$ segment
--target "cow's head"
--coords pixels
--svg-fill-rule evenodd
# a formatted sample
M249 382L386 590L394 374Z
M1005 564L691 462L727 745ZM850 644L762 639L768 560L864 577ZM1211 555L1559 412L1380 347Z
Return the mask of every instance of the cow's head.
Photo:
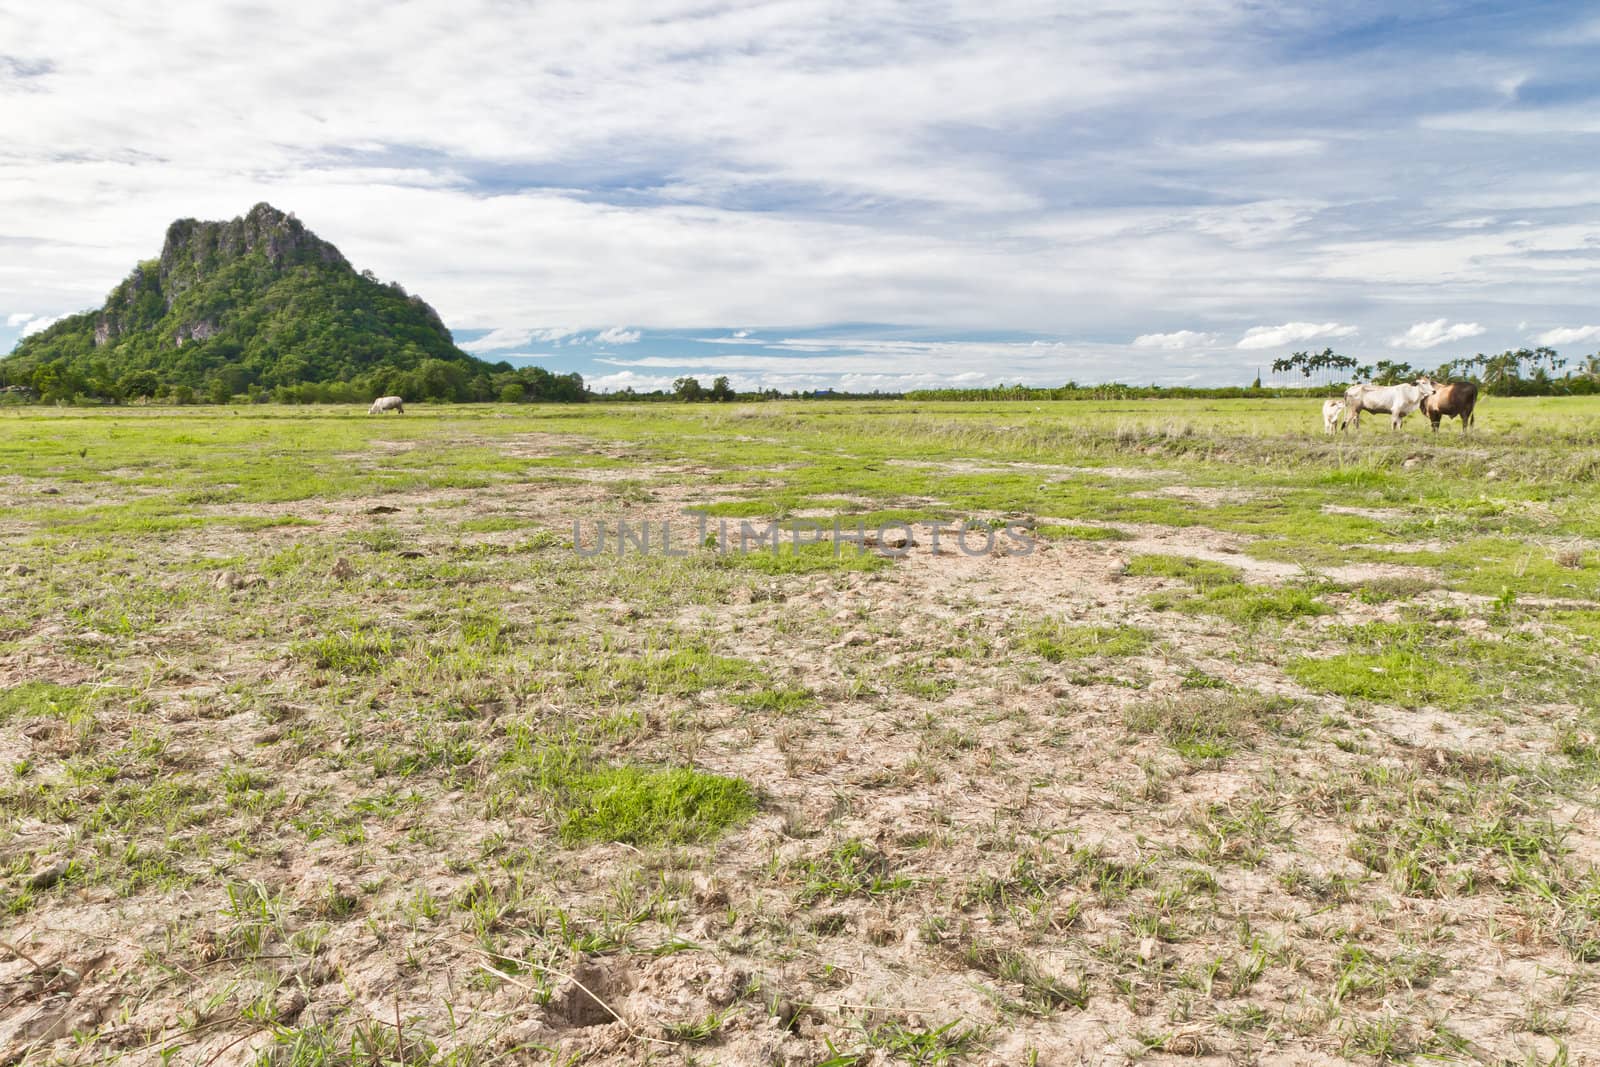
M1436 390L1436 386L1428 376L1424 375L1416 379L1415 386L1419 391L1421 396L1426 397L1432 395Z

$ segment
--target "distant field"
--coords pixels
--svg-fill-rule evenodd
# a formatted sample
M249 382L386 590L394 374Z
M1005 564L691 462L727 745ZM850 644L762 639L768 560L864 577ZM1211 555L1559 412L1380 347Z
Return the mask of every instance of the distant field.
M0 422L0 1063L863 1065L1209 1061L1579 1063L1600 1057L1600 399L1484 399L1472 434L1370 418L1358 435L1325 437L1316 400L419 407L395 418L333 408L3 409ZM599 523L670 531L675 556L595 550ZM782 531L780 551L719 552L702 539L741 526ZM883 544L793 546L838 520Z

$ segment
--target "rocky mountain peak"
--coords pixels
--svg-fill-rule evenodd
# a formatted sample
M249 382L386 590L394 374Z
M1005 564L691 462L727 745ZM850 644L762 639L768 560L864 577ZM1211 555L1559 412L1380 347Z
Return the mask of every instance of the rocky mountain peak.
M348 263L336 247L313 234L294 216L263 202L254 206L246 215L227 221L207 222L190 218L175 221L168 228L159 262L162 282L213 269L218 265L250 254L261 248L271 266L280 268L298 263L317 262L348 267Z

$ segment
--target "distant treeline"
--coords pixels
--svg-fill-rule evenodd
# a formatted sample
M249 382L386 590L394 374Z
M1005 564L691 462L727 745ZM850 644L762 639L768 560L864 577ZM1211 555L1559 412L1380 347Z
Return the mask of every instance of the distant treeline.
M1462 357L1444 362L1431 369L1401 361L1379 360L1374 364L1361 365L1355 358L1341 355L1326 347L1321 353L1299 352L1272 362L1272 374L1313 380L1325 385L1346 384L1339 380L1348 375L1354 380L1386 385L1409 381L1425 374L1437 381L1468 379L1479 384L1487 393L1499 395L1562 395L1594 393L1600 381L1600 354L1583 357L1575 364L1547 346Z
M411 369L384 365L346 380L264 383L243 370L231 375L228 368L201 381L173 380L154 370L137 370L118 375L103 372L92 363L84 371L66 362L31 366L0 363L0 405L36 402L94 406L149 403L176 404L276 403L285 404L342 403L368 404L376 396L399 395L408 399L450 402L545 402L572 403L589 401L591 395L579 373L558 374L537 366L516 368L506 363L486 364L423 358Z
M675 380L671 390L638 391L631 387L619 391L600 394L605 400L625 402L746 402L816 399L843 400L901 400L905 394L891 392L852 393L826 390L784 392L775 388L741 393L733 389L728 378L724 376L716 377L708 389L694 376L685 376Z
M1468 380L1478 383L1486 394L1506 396L1600 395L1600 353L1585 357L1573 364L1552 349L1542 347L1452 359L1433 368L1417 367L1405 362L1383 360L1371 365L1359 365L1354 358L1340 356L1330 350L1315 354L1301 352L1273 362L1274 374L1298 371L1308 384L1288 386L1263 386L1259 376L1251 386L1200 387L1116 384L1082 385L1071 381L1059 387L1002 386L983 388L917 390L904 394L906 399L940 401L1067 400L1109 400L1155 398L1226 399L1260 397L1298 397L1313 392L1319 395L1335 393L1355 381L1389 384L1413 380L1425 374L1437 381ZM1351 380L1333 380L1330 372L1354 371ZM1314 375L1322 381L1311 384Z
M1222 387L1171 387L1151 384L1143 386L1114 383L1098 385L1080 385L1074 381L1058 387L1033 387L1018 385L989 387L916 390L903 394L905 399L923 401L985 401L1116 400L1160 398L1183 398L1213 399L1305 396L1306 387L1228 386Z

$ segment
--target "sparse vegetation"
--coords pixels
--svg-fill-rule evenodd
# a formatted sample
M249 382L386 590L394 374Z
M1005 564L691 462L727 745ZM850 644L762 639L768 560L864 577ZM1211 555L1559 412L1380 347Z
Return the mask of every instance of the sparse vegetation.
M1590 814L1600 800L1600 562L1593 402L1493 399L1469 440L1408 431L1329 443L1305 404L1268 399L1056 405L722 404L425 410L385 422L326 409L0 410L0 915L0 1057L23 1062L410 1063L918 1063L1041 1062L1091 1031L1108 1059L1574 1062L1594 1057L1600 890ZM573 521L679 517L686 507L795 534L805 516L911 523L904 555L824 543L742 555L703 544L695 516L673 527L674 556L573 552ZM971 557L953 548L953 523L998 530L1021 515L1037 541Z

